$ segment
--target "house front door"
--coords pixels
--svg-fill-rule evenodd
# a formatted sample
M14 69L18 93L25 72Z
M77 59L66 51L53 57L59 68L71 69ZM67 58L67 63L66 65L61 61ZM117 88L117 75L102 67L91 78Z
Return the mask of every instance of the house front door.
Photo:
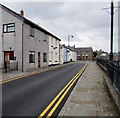
M6 52L4 52L4 68L6 69L10 67L10 53Z
M38 67L40 67L40 52L38 52Z

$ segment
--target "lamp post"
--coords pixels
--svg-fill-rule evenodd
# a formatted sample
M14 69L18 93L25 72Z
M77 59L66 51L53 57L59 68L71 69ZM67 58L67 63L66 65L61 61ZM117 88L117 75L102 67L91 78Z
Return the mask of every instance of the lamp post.
M68 48L70 45L70 38L74 38L73 37L72 35L68 35Z

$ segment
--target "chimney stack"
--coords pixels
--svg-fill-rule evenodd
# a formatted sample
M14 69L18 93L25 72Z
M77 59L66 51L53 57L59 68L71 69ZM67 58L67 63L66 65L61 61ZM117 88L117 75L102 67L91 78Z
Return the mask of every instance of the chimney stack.
M20 12L21 17L22 16L24 16L24 11L22 9Z

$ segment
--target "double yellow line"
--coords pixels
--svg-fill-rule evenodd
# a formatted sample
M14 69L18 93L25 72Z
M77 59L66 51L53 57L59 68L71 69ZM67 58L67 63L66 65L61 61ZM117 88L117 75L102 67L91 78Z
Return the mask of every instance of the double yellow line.
M49 110L50 110L50 111L47 116L46 118L47 118L51 117L54 112L62 101L65 96L73 85L81 75L84 71L86 68L88 64L86 64L72 79L70 81L59 93L51 102L46 108L39 116L38 118L43 118L41 117L45 116L48 111ZM56 102L56 104L54 106L52 105ZM52 107L53 106L53 107L51 111L50 108Z

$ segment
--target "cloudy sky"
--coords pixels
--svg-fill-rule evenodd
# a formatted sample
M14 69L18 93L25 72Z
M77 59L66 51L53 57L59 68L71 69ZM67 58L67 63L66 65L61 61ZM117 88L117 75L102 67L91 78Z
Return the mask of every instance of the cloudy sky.
M9 8L13 10L18 13L22 8L25 12L25 17L38 24L61 39L62 39L61 44L65 44L68 45L68 35L73 35L73 38L70 38L70 44L71 46L76 45L76 47L86 47L88 46L93 47L93 50L99 50L101 49L109 52L110 50L109 46L110 42L110 14L105 11L106 10L100 10L103 8L110 7L110 3L108 2L55 2L44 2L46 3L40 2L16 2L18 3L10 2L5 2L1 4L3 4ZM117 29L117 20L118 20L117 16L118 12L114 15L114 26L115 24L114 33L114 51L116 52L118 51L118 47L117 40L118 42ZM115 3L115 6L117 6L117 3Z

